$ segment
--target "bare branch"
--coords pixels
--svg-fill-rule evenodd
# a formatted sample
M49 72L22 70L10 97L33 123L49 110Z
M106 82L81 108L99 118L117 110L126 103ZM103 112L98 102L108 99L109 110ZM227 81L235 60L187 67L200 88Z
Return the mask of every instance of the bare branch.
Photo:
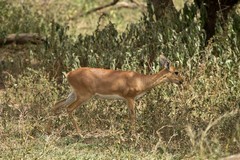
M129 2L122 2L118 0L113 0L112 2L102 6L94 8L90 10L85 13L78 13L74 16L69 19L70 20L74 20L80 17L83 17L98 11L114 6L113 10L114 9L124 8L133 9L140 8L144 11L146 11L146 5L143 3L138 2L133 0L128 0L131 2L127 3Z
M70 19L73 20L77 18L78 17L82 17L90 14L97 11L101 10L105 8L107 8L111 6L113 6L119 2L119 0L113 0L112 2L105 5L94 8L90 10L85 13L78 15L75 16Z
M233 155L223 158L219 159L221 160L235 160L240 159L240 153L238 154Z

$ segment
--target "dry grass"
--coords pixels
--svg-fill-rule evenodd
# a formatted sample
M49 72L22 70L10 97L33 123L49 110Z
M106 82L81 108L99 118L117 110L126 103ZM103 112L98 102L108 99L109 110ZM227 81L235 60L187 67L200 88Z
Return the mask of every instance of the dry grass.
M54 23L48 23L51 18L64 24L70 16L77 12L79 5L85 11L100 4L82 2L83 6L74 1L49 1L47 6L40 1L35 5L31 2L23 1L31 5L34 15L36 10L47 19L38 20L35 16L27 15L28 19L33 18L32 24L26 24L25 16L21 17L23 11L19 12L19 31L28 28L33 32L39 31L49 36L49 44L40 46L26 45L21 46L13 45L0 48L1 56L1 63L0 67L6 90L0 92L0 159L215 159L239 152L240 140L240 114L239 110L240 102L240 82L239 67L240 63L238 42L239 32L233 29L234 23L229 21L227 38L221 31L213 42L206 48L201 45L202 31L198 27L188 28L191 32L177 33L172 22L177 20L165 22L171 24L166 28L160 23L149 22L145 19L125 30L126 22L134 22L139 19L127 9L109 11L106 19L101 22L102 31L95 31L93 35L80 35L79 41L74 41L77 34L69 38L72 33L92 33L96 28L98 18L97 13L83 18L82 21L70 22L80 26L79 32L73 31L78 29L71 25L71 29L66 31ZM83 64L81 60L85 58L90 66L105 67L128 70L136 70L140 72L150 74L158 71L160 67L157 58L149 65L150 50L154 53L164 52L180 69L185 81L181 88L174 85L164 84L151 91L137 102L137 136L132 136L129 131L129 126L127 106L124 102L93 99L87 104L79 108L75 113L85 138L79 138L64 111L56 119L52 135L46 135L44 130L49 117L49 112L54 103L59 99L67 96L70 89L64 77L64 73ZM0 27L1 31L5 30L10 33L16 31L12 24L6 24ZM115 21L116 30L111 24L104 27L108 20ZM10 16L10 20L14 21L14 17ZM129 16L123 16L127 11ZM160 31L160 27L164 32Z

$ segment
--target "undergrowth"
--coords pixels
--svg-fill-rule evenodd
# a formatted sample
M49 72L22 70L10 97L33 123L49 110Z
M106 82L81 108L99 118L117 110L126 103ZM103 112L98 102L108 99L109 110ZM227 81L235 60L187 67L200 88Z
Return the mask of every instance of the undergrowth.
M239 110L240 102L240 74L239 29L236 24L240 19L238 14L232 12L224 30L218 27L217 33L207 47L204 46L205 35L201 25L201 21L197 17L197 10L192 6L187 9L185 14L173 15L171 20L164 18L156 22L144 14L137 24L130 24L124 32L119 32L111 21L105 28L98 28L90 35L74 35L68 33L69 27L43 18L28 6L15 6L3 1L2 6L0 20L8 22L0 26L0 36L3 37L10 33L35 32L45 36L47 42L37 46L29 44L22 46L13 45L0 48L2 54L0 67L1 75L6 87L6 91L0 94L0 134L1 138L0 159L122 159L214 159L239 152L240 148L240 114ZM179 69L184 79L184 85L180 86L164 84L154 89L137 102L137 135L133 138L129 132L128 113L126 105L123 101L114 101L93 99L87 104L79 108L75 114L78 119L80 127L87 138L82 139L76 138L76 132L64 111L56 120L53 135L47 136L44 131L51 108L57 100L66 97L70 91L64 75L69 71L83 66L128 70L132 70L146 74L157 73L161 68L158 57L162 53L171 60L174 65Z

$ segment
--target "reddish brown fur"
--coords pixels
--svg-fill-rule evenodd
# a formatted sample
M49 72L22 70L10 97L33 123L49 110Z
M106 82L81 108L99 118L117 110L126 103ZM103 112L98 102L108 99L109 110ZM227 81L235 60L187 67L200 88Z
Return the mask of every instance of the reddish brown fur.
M165 68L160 71L159 73L151 75L145 75L141 74L131 71L120 71L104 69L96 68L80 68L70 72L67 75L67 79L73 90L69 97L63 100L58 102L53 109L54 115L62 106L67 106L67 110L71 119L73 124L77 130L80 135L80 130L78 127L77 123L74 119L72 113L77 107L81 105L92 97L98 95L102 97L110 97L123 99L127 102L132 125L134 128L135 124L135 114L134 103L136 99L147 91L163 82L168 82L180 84L184 81L172 65L169 68L169 62L165 59L163 59L164 64Z

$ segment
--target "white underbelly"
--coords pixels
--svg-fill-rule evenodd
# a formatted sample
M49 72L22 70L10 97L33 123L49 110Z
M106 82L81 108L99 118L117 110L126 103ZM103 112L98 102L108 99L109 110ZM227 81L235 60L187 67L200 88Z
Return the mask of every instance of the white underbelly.
M101 94L97 93L96 92L95 97L103 99L107 99L118 100L125 100L125 98L115 94L109 95ZM145 96L145 92L142 93L138 95L134 98L135 100L141 98L144 94Z
M144 91L143 93L139 94L135 97L135 99L139 99L140 98L146 94Z
M108 95L100 94L96 93L95 95L97 98L106 99L119 100L124 100L124 98L118 95L112 94L114 95Z

